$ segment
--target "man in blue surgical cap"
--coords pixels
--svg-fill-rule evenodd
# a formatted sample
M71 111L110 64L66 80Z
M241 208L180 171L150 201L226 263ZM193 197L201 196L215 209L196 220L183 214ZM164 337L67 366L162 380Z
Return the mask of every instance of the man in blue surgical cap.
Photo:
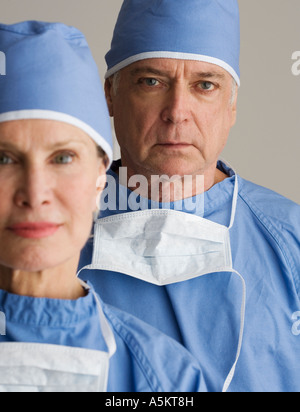
M101 204L107 207L96 225L94 245L88 244L82 257L81 266L92 263L89 275L104 300L135 315L182 343L204 366L210 391L300 391L300 210L299 206L275 193L244 180L227 164L219 159L236 119L237 90L240 85L239 59L240 43L238 2L233 0L125 0L118 19L110 51L107 55L106 96L121 150L121 160L114 163L108 174L108 185ZM109 258L113 246L115 256Z

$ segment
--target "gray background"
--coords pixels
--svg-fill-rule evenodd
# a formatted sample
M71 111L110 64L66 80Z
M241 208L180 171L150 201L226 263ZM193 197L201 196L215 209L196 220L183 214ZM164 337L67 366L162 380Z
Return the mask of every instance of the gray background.
M242 84L239 95L238 123L232 131L228 145L222 156L233 165L241 176L254 182L270 188L300 203L299 177L300 133L300 77L292 74L292 54L296 51L300 51L300 0L239 0L241 15L241 80ZM93 52L96 61L99 66L100 75L104 78L105 68L104 55L108 51L114 26L122 0L0 0L0 22L9 24L29 19L33 20L56 21L75 26L85 34Z

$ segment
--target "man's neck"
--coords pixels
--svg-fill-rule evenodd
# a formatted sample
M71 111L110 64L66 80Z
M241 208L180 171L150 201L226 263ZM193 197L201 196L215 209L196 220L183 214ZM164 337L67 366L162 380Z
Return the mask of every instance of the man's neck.
M120 182L122 185L133 191L138 195L150 199L155 202L164 203L168 203L190 198L197 196L207 191L217 184L229 177L215 166L214 166L204 174L200 172L191 175L181 176L179 175L169 176L143 170L138 171L126 166L126 163L121 162L121 167L114 171L119 175Z

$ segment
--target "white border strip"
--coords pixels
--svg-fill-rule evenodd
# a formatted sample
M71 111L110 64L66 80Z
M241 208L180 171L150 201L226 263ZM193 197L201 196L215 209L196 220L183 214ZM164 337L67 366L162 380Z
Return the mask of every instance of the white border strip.
M238 75L234 69L228 64L222 60L212 57L203 55L187 53L183 53L162 51L156 52L148 52L135 55L128 58L124 60L107 71L105 78L105 80L120 70L130 65L131 64L141 60L157 58L163 58L183 60L201 61L217 65L221 67L230 73L240 88L240 79Z
M108 157L110 162L109 168L112 162L113 158L112 148L110 146L102 136L86 123L72 116L68 115L64 113L46 110L22 110L18 111L14 111L0 114L0 124L7 121L22 120L32 119L53 120L62 122L78 127L86 133L104 150Z

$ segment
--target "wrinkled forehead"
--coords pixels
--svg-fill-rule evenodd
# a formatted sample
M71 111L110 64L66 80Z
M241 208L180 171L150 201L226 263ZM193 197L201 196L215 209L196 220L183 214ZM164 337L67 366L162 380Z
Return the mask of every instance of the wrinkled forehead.
M30 148L34 148L34 150L49 150L66 147L69 145L79 145L88 148L97 147L95 142L82 130L75 126L62 122L52 120L36 119L26 119L21 120L14 120L0 123L0 149L6 149L28 150Z
M170 79L178 77L191 78L195 77L214 80L212 79L227 81L232 81L233 77L224 69L215 64L190 60L169 59L161 58L156 58L152 59L148 59L136 62L120 71L131 75L129 76L150 75L165 76L170 78Z

